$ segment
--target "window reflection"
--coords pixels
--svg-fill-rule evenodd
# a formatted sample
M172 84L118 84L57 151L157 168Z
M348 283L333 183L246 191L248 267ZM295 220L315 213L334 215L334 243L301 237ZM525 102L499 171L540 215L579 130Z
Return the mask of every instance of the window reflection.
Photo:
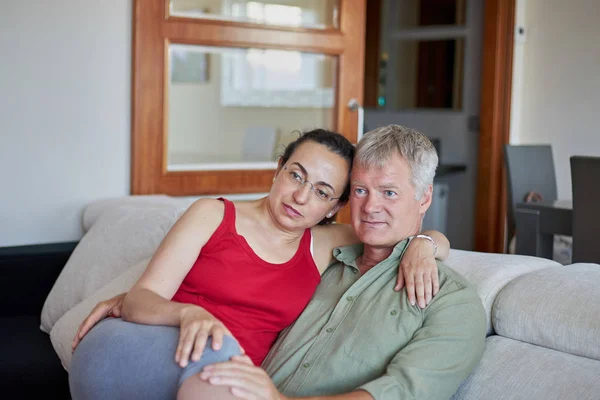
M334 114L333 104L337 58L332 56L291 51L234 48L170 44L170 63L168 97L168 171L276 168L277 159L285 145L298 136L293 132L320 127L333 129Z
M338 28L339 0L277 0L273 1L263 0L170 0L170 16L193 18L214 19L293 27L304 27L317 29Z

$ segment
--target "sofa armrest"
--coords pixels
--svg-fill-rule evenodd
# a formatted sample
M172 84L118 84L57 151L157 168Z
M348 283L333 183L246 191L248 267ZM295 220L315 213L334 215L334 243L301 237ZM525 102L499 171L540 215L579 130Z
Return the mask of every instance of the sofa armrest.
M0 292L0 317L25 316L39 316L46 298L59 275L78 242L64 242L57 243L8 247L0 247Z

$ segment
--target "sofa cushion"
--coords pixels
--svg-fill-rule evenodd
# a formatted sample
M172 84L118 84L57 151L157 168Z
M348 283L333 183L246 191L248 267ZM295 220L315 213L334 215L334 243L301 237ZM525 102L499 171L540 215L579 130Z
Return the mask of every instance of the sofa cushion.
M150 259L150 257L136 264L112 280L107 284L64 314L54 325L50 333L50 339L53 347L61 361L64 368L68 370L72 356L71 347L72 341L82 321L86 318L97 303L101 301L106 300L118 294L126 292L134 285L144 271Z
M147 207L154 208L186 208L198 198L191 197L173 197L165 195L134 195L112 198L108 198L95 201L89 204L85 209L83 213L82 223L84 232L88 231L103 213L124 206L139 208L143 208Z
M444 263L465 277L474 287L481 299L487 315L487 335L493 333L492 318L492 306L497 295L507 283L520 276L530 272L561 265L551 260L527 256L487 253L457 250L451 250L448 258Z
M70 309L130 267L153 254L168 231L185 209L180 207L144 207L122 206L103 213L81 240L70 257L49 294L43 306L41 318L41 327L43 331L50 332L55 322Z
M598 290L600 282L600 264L574 264L566 267L550 268L524 275L514 280L505 287L497 297L493 309L493 322L495 330L499 335L577 355L600 360L600 303L598 299Z
M486 347L482 360L470 376L460 387L451 400L509 400L597 399L600 392L600 362L586 358L560 352L498 336L491 336L486 339Z

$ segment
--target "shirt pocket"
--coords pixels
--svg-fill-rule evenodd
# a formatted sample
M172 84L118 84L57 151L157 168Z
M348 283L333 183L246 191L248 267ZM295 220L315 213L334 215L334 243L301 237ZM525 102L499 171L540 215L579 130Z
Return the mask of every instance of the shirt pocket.
M372 368L380 369L382 374L392 359L402 348L406 346L420 325L421 317L409 311L401 309L397 306L372 303L363 310L347 340L344 346L344 352L347 356Z

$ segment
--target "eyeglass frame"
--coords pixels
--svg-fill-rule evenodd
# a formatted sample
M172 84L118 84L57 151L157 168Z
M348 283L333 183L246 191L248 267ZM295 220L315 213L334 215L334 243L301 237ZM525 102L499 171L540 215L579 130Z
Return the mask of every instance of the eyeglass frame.
M331 201L340 199L342 197L332 197L329 199L321 199L315 192L315 186L313 183L306 179L301 178L300 177L301 181L296 180L292 178L293 181L299 184L298 187L303 188L308 182L310 185L310 192L315 194L318 199L318 200L325 201L329 200L331 203ZM288 166L286 163L282 168L282 170L287 171L288 171ZM295 172L293 171L289 171L288 173Z

